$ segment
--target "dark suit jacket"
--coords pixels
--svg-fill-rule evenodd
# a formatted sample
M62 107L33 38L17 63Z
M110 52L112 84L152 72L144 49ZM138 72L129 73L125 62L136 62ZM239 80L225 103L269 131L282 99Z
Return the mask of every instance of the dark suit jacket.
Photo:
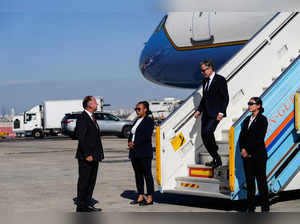
M102 144L100 136L100 130L85 111L83 111L76 123L76 134L78 138L78 146L76 156L77 159L84 160L89 156L93 156L94 161L102 161L104 158L104 156Z
M137 128L135 133L135 137L134 142L135 149L130 149L129 154L129 158L153 158L152 137L154 127L154 123L153 119L149 117L145 117L141 122ZM128 142L132 141L132 139L133 135L131 133L128 139Z
M243 120L242 129L239 138L239 146L241 151L244 147L246 149L247 153L254 156L258 156L262 158L267 159L267 154L265 145L265 141L264 141L267 130L268 124L267 118L263 115L259 113L254 120L248 130L248 125L250 120L250 116L246 117L244 121Z
M197 110L198 111L202 113L207 117L215 119L219 113L223 113L225 118L226 116L226 111L229 101L229 97L227 84L226 79L222 76L215 74L215 75L211 83L208 91L205 91L206 84L207 84L205 79L203 82L203 95L199 106Z

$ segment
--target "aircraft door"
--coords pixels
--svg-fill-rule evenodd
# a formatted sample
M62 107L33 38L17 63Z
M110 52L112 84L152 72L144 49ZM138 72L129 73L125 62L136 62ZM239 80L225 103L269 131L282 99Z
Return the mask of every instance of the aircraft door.
M212 34L211 33L211 26L210 22L211 17L210 12L195 12L193 13L192 22L192 34L191 41L192 45L196 46L203 45L212 44L214 40L214 38Z

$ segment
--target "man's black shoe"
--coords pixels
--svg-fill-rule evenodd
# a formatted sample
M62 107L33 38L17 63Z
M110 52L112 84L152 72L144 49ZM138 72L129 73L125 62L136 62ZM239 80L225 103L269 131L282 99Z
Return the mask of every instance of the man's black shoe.
M90 209L86 208L78 208L77 206L76 211L77 212L92 212Z
M248 208L246 211L246 213L255 213L255 209L251 208Z
M261 210L262 213L269 213L270 212L270 208L268 207L262 207Z
M213 167L213 166L215 163L215 161L213 160L209 162L207 162L206 161L205 166Z
M103 210L101 208L97 208L93 206L89 206L88 209L92 212L99 212Z
M215 160L212 166L213 169L218 168L216 167L222 166L222 161L221 160L217 160L216 162Z

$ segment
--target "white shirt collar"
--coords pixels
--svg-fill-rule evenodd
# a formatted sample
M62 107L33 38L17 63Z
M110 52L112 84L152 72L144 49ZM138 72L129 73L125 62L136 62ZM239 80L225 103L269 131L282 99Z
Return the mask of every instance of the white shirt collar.
M255 119L257 115L254 117L253 118L251 114L248 126L248 130Z
M214 71L210 77L209 78L210 83L213 79L215 75L215 73Z
M93 120L92 114L93 116L93 114L85 109L83 110L89 115L92 120Z

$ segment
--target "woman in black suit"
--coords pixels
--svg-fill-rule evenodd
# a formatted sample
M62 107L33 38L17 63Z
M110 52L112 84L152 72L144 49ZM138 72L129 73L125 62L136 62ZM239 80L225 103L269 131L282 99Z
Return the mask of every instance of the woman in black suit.
M135 175L137 191L138 195L138 199L131 202L130 204L149 205L153 204L152 194L154 193L154 184L151 167L153 156L152 139L152 135L154 127L154 123L153 119L148 116L152 113L149 109L149 103L145 101L137 103L135 110L138 116L138 118L135 122L132 128L131 133L128 140L128 145L130 149L129 153L129 157L131 160ZM147 196L145 201L144 197L144 179L145 179L147 190Z
M246 179L247 187L247 197L248 205L247 212L255 212L255 192L256 194L255 178L256 178L259 194L261 198L261 212L269 212L268 190L266 174L266 170L267 154L265 144L265 136L267 131L268 123L267 118L262 114L264 110L262 106L262 100L258 97L252 97L248 103L249 111L253 113L245 119L242 125L242 129L239 138L239 142L240 150L243 161Z

